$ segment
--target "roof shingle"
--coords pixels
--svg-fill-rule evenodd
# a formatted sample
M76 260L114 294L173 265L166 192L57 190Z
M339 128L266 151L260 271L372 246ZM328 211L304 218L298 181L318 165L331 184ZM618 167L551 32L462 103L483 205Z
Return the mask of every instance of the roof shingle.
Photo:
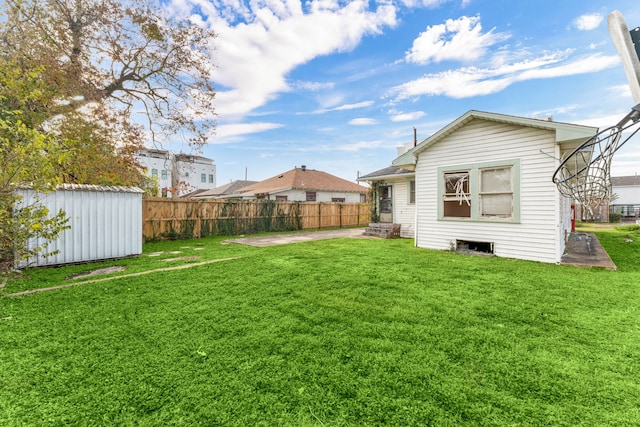
M351 182L322 171L296 167L296 168L252 185L250 185L239 190L240 194L265 194L283 190L293 189L311 191L335 191L361 193L366 193L368 188Z

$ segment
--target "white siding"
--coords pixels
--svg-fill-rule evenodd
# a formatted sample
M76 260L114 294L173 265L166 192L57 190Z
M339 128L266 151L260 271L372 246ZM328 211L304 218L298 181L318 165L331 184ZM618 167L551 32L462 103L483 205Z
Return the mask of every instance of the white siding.
M612 193L618 197L611 204L618 205L640 205L640 186L612 186Z
M558 263L565 247L558 240L564 232L559 230L560 213L557 192L551 180L556 162L549 154L555 153L555 135L552 131L523 127L476 119L419 154L416 170L417 184L416 194L418 214L416 244L420 247L447 250L455 240L494 242L494 252L497 256ZM520 178L520 223L456 220L438 220L438 168L469 164L519 160Z
M345 192L341 192L337 191L333 192L325 191L315 191L316 195L316 202L331 202L333 198L345 198L344 203L358 203L361 201L360 196L361 193ZM269 195L271 200L276 200L276 196L287 196L287 201L306 201L306 191L302 190L288 190L286 191L275 192ZM253 195L249 198L255 198ZM363 192L362 194L367 194Z
M415 204L409 204L409 180L405 177L397 180L386 179L385 184L392 185L393 223L397 224L401 224L401 237L409 238L413 238L415 234Z
M71 228L63 231L57 240L50 242L46 252L57 250L60 252L47 258L40 256L19 263L19 267L53 265L91 261L142 254L142 191L116 192L118 191L60 190L46 194L39 194L29 190L22 190L23 204L33 204L37 199L55 215L61 208L69 219L68 224ZM29 247L34 248L45 243L35 239L29 242Z
M145 170L145 174L149 177L151 177L153 168L157 171L158 188L158 194L155 196L162 196L162 188L172 188L172 181L173 177L172 170L172 161L169 154L167 152L166 157L147 155L140 155L136 157L139 162ZM163 171L165 171L166 178L163 178Z
M180 188L183 186L179 185L178 194L179 195L187 194L195 190L206 190L216 188L216 166L212 160L196 158L186 161L180 160L176 160L176 179L181 182L186 184L185 188ZM209 175L213 176L213 182L209 182ZM202 177L203 173L205 177L205 182L202 181Z

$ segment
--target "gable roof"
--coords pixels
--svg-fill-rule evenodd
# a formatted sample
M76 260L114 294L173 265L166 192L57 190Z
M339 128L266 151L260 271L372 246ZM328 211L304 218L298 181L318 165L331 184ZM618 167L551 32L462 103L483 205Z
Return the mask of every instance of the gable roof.
M405 176L414 176L415 172L411 170L392 166L387 167L359 177L358 180L361 181L374 181Z
M640 176L636 175L635 175L630 176L616 177L611 177L611 182L612 186L640 186Z
M258 183L255 181L249 181L237 180L228 183L224 185L211 189L202 191L192 197L199 198L213 197L232 194L237 193L241 189L250 185Z
M275 193L292 189L310 191L338 191L343 192L366 193L368 188L351 182L324 172L303 167L301 168L296 168L249 186L243 188L238 192L242 195Z
M418 145L397 158L391 164L395 166L411 165L415 164L415 156L422 152L475 119L485 120L514 125L555 131L556 135L556 143L563 144L571 143L576 144L589 138L598 132L598 128L594 127L561 122L557 122L550 120L535 119L474 110L470 110L443 128L422 141Z

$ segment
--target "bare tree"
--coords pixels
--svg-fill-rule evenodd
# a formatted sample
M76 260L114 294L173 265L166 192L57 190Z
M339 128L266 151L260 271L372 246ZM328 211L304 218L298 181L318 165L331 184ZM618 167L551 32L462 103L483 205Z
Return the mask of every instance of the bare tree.
M98 125L112 130L112 144L118 145L139 143L140 129L136 127L137 116L144 117L144 126L154 141L180 135L197 147L205 143L215 124L213 101L215 94L211 79L212 66L209 59L209 52L214 32L186 21L167 17L158 6L139 0L6 0L2 8L6 18L0 24L0 42L3 55L17 56L24 67L41 67L49 85L56 91L57 97L47 108L44 118L50 120L72 111L82 111Z

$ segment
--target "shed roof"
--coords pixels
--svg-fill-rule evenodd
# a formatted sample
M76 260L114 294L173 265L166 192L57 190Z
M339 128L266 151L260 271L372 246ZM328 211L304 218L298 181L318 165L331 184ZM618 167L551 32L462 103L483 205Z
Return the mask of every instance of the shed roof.
M113 186L105 186L85 184L61 184L56 186L56 190L69 191L82 191L105 192L134 193L144 193L144 191L137 187Z
M474 110L470 110L443 128L422 141L418 145L397 158L391 164L395 166L411 165L415 164L415 156L424 151L450 134L464 126L473 120L479 119L521 126L555 131L556 135L556 143L561 144L581 142L594 135L598 132L598 128L594 127L548 120L536 119L480 111Z
M278 192L293 189L309 191L334 191L360 193L366 193L368 188L324 172L316 170L296 167L296 168L249 186L242 188L237 192L241 195L258 194L264 194Z

